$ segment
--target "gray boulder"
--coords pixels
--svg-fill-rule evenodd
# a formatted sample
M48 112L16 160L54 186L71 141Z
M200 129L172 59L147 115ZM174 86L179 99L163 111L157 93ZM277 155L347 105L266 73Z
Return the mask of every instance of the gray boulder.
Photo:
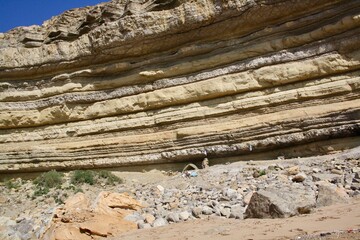
M194 217L199 218L201 216L202 212L202 208L200 207L195 207L193 208L192 209L192 213Z
M232 206L231 207L231 213L229 217L229 218L242 219L243 219L244 208L239 204L237 204Z
M154 221L153 226L154 227L159 227L163 226L168 225L167 219L166 221L164 218L158 218Z
M221 215L227 218L229 218L231 214L231 209L228 207L221 207L220 209Z
M202 213L205 215L209 215L213 214L214 211L212 210L214 209L208 206L204 206L202 209Z
M167 217L167 220L170 222L179 222L180 220L179 214L177 213L169 213Z
M144 220L143 216L139 215L141 214L137 212L132 213L134 214L127 215L124 219L127 221L136 222L140 220Z
M341 187L339 187L333 184L324 181L322 182L318 182L318 195L317 199L316 206L319 207L327 206L339 203L348 203L349 201L349 197L347 194L345 189Z
M141 222L140 222L136 225L138 225L138 229L146 229L151 228L151 225L148 223L144 223L143 221Z
M225 191L223 192L225 192L224 196L225 195L231 199L236 198L238 194L236 190L229 188Z
M185 211L184 211L179 214L179 218L184 221L188 220L190 216L189 212Z
M316 205L316 200L315 191L311 187L300 184L293 183L295 184L288 185L282 184L274 186L270 186L266 188L260 190L254 193L250 201L245 213L246 218L283 218L301 214L309 213Z

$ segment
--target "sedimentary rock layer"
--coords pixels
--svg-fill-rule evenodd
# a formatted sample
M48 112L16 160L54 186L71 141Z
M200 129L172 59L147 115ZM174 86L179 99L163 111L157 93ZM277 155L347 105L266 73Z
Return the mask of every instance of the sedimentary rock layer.
M38 26L18 28L0 35L0 172L29 171L41 171L54 168L58 169L124 166L128 165L186 161L208 158L231 157L302 145L330 139L341 139L345 147L348 140L353 145L360 133L360 102L359 98L360 80L360 2L355 0L290 0L158 1L153 5L113 0L93 7L68 11Z

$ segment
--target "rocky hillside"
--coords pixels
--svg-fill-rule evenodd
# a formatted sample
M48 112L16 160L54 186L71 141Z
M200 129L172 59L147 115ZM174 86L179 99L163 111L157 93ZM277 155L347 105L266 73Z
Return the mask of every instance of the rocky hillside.
M114 0L96 6L68 11L47 21L43 25L18 28L0 34L0 172L37 171L56 169L103 167L201 160L206 156L212 161L221 157L245 157L249 154L254 158L262 153L275 156L292 156L318 154L359 145L360 119L359 89L360 85L360 2L356 0L198 0L191 1L179 0L136 1Z

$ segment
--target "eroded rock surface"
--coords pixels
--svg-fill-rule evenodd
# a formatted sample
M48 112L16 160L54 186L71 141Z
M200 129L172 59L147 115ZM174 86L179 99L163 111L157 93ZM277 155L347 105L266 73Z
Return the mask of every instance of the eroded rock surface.
M187 161L239 156L245 158L266 152L269 157L294 157L332 152L359 145L359 130L360 2L355 0L288 0L282 1L268 0L214 1L210 0L136 1L113 0L96 6L72 10L46 21L43 25L17 28L0 35L0 172L35 171L81 167L86 168Z
M42 237L45 240L61 239L65 240L76 239L96 239L99 237L115 236L127 231L137 228L136 224L129 221L124 220L125 216L136 210L140 210L141 206L138 202L126 194L105 192L101 192L93 204L83 193L79 193L68 199L62 207L57 209L51 224Z

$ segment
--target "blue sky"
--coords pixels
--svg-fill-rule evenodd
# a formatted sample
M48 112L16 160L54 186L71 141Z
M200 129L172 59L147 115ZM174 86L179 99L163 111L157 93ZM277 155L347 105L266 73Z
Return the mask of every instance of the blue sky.
M106 2L110 0L0 0L0 32L5 32L15 27L20 26L41 25L43 21L44 21L67 10L78 7L89 6L96 5L97 3Z

